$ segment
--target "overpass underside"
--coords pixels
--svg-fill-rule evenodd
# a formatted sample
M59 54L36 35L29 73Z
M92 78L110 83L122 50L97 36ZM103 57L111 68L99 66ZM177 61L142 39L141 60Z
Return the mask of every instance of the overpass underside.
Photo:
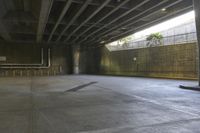
M197 82L199 78L199 43L194 43L136 49L131 49L119 51L110 51L104 46L107 44L184 13L194 10L195 14L197 37L197 42L200 42L200 0L81 0L0 0L0 132L5 133L77 133L115 133L120 132L129 133L153 133L157 132L162 133L199 133L200 116L199 95L198 91L186 90L182 90L178 86L183 84L182 88L199 89ZM100 76L89 76L86 74L98 75ZM189 79L194 81L182 80L179 79ZM170 79L157 79L159 78L172 78Z

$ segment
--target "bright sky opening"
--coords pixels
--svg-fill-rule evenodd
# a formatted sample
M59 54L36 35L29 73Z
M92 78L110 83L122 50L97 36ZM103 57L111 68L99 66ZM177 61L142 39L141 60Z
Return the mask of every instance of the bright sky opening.
M155 33L167 30L172 28L183 24L195 18L195 14L194 11L190 11L190 12L184 14L177 17L173 18L161 23L146 29L135 33L132 35L130 36L134 37L135 40L151 34L154 33ZM117 45L117 41L110 43L110 45Z

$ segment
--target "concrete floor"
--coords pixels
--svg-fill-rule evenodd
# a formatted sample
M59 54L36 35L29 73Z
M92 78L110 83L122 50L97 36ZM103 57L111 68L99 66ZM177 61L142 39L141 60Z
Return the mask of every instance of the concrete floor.
M46 77L18 78L0 78L0 133L200 133L200 92L180 89L177 86L181 84L197 84L193 81L170 80L162 79L138 78L125 77L93 76L81 75L83 76L68 76Z

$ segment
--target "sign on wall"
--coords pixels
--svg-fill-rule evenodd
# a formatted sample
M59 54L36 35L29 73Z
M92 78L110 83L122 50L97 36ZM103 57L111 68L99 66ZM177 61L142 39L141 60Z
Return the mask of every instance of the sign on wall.
M0 61L6 61L6 56L0 56Z

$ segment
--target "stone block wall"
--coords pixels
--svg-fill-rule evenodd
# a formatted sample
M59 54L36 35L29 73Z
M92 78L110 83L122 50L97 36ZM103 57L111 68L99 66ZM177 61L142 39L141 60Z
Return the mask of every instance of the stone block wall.
M51 66L48 68L5 68L0 68L0 76L4 77L23 76L45 76L62 75L69 74L72 72L71 67L71 51L70 47L64 46L66 47L58 47L60 46L55 47L51 47L43 46L28 44L0 44L0 56L2 57L6 57L6 61L0 61L0 67L2 63L3 64L40 64L41 62L41 50L43 47L44 53L44 65L42 66L47 66L48 62L48 48L52 49L51 50L51 57L50 55L51 62Z
M153 77L173 78L190 79L197 79L197 67L198 63L197 54L197 46L194 42L193 44L184 44L174 45L162 46L146 48L127 50L109 52L105 47L97 49L86 50L81 53L82 57L87 61L81 63L80 68L82 73L95 74L118 75L132 76Z

